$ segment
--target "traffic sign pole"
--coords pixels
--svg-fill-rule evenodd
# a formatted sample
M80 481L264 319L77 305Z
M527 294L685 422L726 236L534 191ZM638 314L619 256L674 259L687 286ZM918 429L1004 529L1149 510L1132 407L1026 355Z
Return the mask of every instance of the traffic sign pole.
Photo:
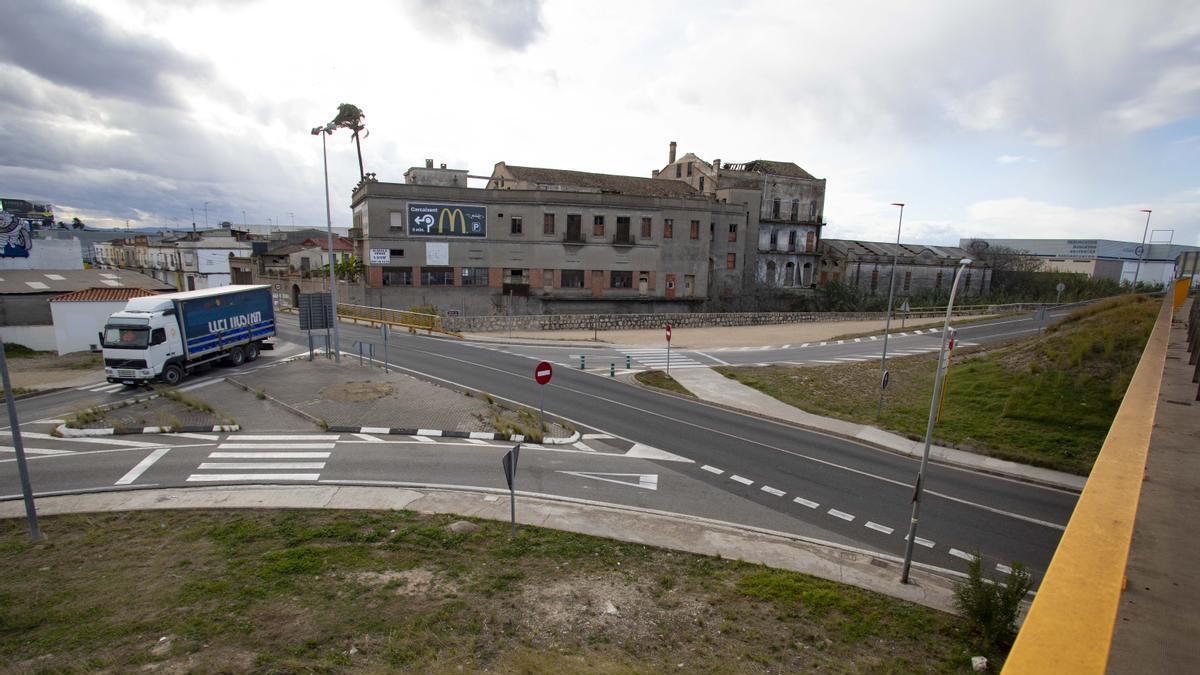
M667 344L667 375L670 376L670 362L671 348L672 328L670 324L666 324L665 328L665 332Z
M541 386L541 390L539 404L539 433L544 435L544 386L549 383L552 378L553 372L552 366L549 362L543 361L535 365L534 380Z

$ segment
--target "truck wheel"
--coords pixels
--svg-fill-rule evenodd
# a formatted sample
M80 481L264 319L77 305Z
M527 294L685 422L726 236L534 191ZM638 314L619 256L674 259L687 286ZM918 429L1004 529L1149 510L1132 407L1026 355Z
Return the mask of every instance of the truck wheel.
M179 365L172 364L165 367L162 373L161 378L164 383L171 386L175 386L179 384L185 376L183 370Z
M251 362L257 359L260 354L259 344L256 342L250 342L245 349L245 362Z
M226 358L228 364L235 367L243 365L246 360L246 355L241 347L234 347L229 352Z

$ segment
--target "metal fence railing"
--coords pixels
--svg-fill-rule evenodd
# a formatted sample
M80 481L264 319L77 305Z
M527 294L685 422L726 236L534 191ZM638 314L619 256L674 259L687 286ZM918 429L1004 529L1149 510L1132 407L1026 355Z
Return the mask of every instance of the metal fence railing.
M462 334L446 328L444 318L438 315L402 310L357 305L345 303L338 303L337 313L339 318L351 320L357 323L361 321L372 325L383 324L404 327L414 330L424 330L431 334L436 333L462 338Z

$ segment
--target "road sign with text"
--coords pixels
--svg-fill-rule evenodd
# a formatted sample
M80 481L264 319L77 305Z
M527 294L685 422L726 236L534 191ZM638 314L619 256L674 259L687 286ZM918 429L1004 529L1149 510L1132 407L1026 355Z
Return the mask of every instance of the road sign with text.
M550 382L552 377L552 365L548 362L543 361L538 363L535 369L535 381L540 385L544 385Z
M672 337L672 326L668 323L665 327L665 333L667 342L670 342Z

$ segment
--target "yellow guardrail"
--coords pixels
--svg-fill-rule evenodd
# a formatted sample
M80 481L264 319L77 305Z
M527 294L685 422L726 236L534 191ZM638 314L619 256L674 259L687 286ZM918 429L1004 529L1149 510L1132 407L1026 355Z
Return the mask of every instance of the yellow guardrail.
M430 334L437 333L459 338L463 337L461 333L449 330L444 327L443 317L436 315L409 311L339 303L337 313L340 319L349 319L356 323L360 321L366 322L372 325L385 324L394 327L398 326L408 328L412 331L425 330Z
M1003 669L1003 674L1045 673L1104 673L1107 665L1132 536L1163 373L1174 306L1173 295L1168 292L1140 360L1075 509Z

